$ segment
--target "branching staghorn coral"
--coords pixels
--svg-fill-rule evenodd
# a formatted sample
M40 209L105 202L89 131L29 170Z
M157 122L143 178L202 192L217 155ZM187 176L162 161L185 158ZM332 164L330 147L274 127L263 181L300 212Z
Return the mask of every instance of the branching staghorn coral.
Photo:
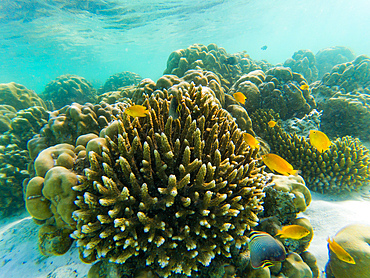
M116 263L124 263L135 255L139 264L147 264L160 276L167 277L175 273L191 276L203 266L209 266L214 258L230 257L230 247L234 245L239 248L246 244L248 230L257 224L257 214L263 209L261 200L264 195L262 191L265 183L263 168L257 165L257 150L251 150L243 141L242 132L235 122L208 90L191 84L188 89L179 89L175 96L181 106L178 119L169 116L170 97L161 98L154 94L144 101L150 112L145 118L130 118L125 113L99 134L104 137L91 140L86 147L90 166L85 169L81 184L73 188L79 193L75 204L79 207L72 215L77 222L77 230L72 234L80 248L82 260L89 262L104 258Z
M370 176L370 159L369 150L356 138L348 136L335 139L329 149L322 153L312 146L305 137L300 137L295 134L289 134L277 125L273 128L270 128L267 123L276 117L275 113L271 110L266 111L262 110L258 110L251 115L253 127L257 134L267 141L271 148L271 152L281 156L292 164L294 168L302 171L300 175L305 179L308 189L321 193L338 194L358 190L367 183Z

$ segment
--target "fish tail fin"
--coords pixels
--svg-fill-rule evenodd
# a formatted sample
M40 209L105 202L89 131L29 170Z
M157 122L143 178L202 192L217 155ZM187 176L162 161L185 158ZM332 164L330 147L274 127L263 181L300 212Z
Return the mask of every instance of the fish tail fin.
M300 170L293 170L291 174L295 176L297 176L303 172Z

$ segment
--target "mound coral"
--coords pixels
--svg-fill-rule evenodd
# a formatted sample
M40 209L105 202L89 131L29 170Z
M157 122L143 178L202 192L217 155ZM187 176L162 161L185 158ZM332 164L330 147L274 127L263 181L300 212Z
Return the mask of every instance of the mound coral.
M108 78L104 84L99 90L98 93L101 94L108 92L117 91L119 88L133 85L137 85L143 78L139 75L135 73L127 71L125 71L113 75Z
M318 70L316 66L316 62L315 55L309 50L300 50L296 52L295 52L292 58L286 60L283 65L285 67L289 67L293 71L302 74L309 84L317 80L318 76Z
M335 94L324 103L322 103L320 107L324 110L322 117L322 121L321 125L323 130L330 136L342 136L351 135L367 141L370 140L370 131L368 127L370 120L370 87L357 91L346 93L338 92Z
M73 234L81 251L82 259L89 262L99 259L106 258L115 263L123 263L131 261L139 265L148 265L161 276L167 277L175 273L192 275L204 266L209 266L212 260L231 256L230 247L235 244L239 248L247 243L246 234L251 227L257 225L257 215L262 209L263 190L265 179L262 168L257 163L257 151L252 151L243 141L242 133L228 113L205 87L196 87L192 84L186 89L179 89L176 97L181 104L180 115L176 120L169 116L170 97L164 91L165 99L154 94L143 103L149 108L150 114L145 118L130 119L125 113L100 133L104 137L91 140L86 147L90 166L84 170L84 178L79 179L82 184L73 187L78 193L76 204L79 208L72 214L77 223L77 229Z
M366 183L370 176L370 161L369 150L364 147L359 140L348 136L336 139L328 150L323 153L321 153L315 148L303 137L299 137L295 134L292 135L287 133L278 126L270 128L267 123L274 118L273 113L267 111L259 110L251 116L254 129L257 134L263 133L262 138L266 140L271 148L271 152L281 156L292 164L294 168L302 171L301 175L304 179L309 189L317 192L338 194L340 193L358 190Z
M322 78L324 74L329 73L335 65L345 63L351 61L355 59L355 55L352 50L346 47L340 46L333 46L335 47L324 48L317 52L315 56L316 60L316 65L319 71L319 73L318 78Z
M82 104L89 102L94 103L96 98L96 92L91 83L84 78L76 75L66 74L58 77L46 85L45 89L41 95L42 99L47 102L50 110L59 109L66 105L70 105L71 103L76 102Z
M248 100L244 106L247 109L248 113L252 113L260 108L268 109L272 109L280 115L284 120L296 116L303 116L316 107L316 103L309 90L302 90L299 85L307 84L307 80L300 74L292 72L290 68L280 67L274 67L265 72L260 70L254 71L242 76L233 85L228 93L231 95L236 92L241 92L246 96Z
M10 105L14 107L17 111L19 110L28 108L32 106L41 106L46 109L46 106L42 99L33 91L28 89L24 86L20 84L14 82L10 82L12 83L0 84L0 101L2 105Z
M195 44L190 46L186 49L182 49L172 52L169 57L167 63L167 67L163 74L171 74L182 78L187 70L196 69L202 69L216 73L220 79L222 87L227 90L241 75L257 69L261 69L261 66L258 65L244 52L233 54L228 54L225 49L214 44L211 44L207 46L200 44Z

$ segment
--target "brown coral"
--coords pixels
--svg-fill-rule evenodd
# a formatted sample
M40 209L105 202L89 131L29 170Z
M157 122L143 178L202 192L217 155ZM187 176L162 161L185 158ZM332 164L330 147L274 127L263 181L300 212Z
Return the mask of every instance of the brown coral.
M124 115L110 125L102 134L109 134L102 138L92 140L86 145L90 166L86 169L83 184L73 188L79 192L76 203L79 208L72 214L78 224L73 236L77 241L85 260L89 261L105 257L116 263L124 263L134 255L139 264L143 260L162 276L167 277L173 273L182 273L189 276L202 265L208 266L213 258L220 256L230 257L230 246L234 244L239 247L247 243L245 232L258 221L256 214L262 209L261 202L264 177L256 162L256 151L251 151L242 140L242 133L210 93L202 87L195 88L192 84L188 90L180 90L178 97L182 106L180 118L174 120L169 115L169 99L163 99L152 95L144 104L149 107L150 114L145 118L131 119Z

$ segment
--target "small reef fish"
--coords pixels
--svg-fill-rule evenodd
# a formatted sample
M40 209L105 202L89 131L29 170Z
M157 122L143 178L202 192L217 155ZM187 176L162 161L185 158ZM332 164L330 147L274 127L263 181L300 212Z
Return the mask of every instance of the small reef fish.
M275 154L270 153L268 154L262 155L262 159L266 166L272 171L274 171L287 176L290 175L297 175L299 172L299 170L294 170L292 165L287 162L286 160L279 156Z
M171 100L169 110L169 114L174 120L179 118L179 117L181 110L182 106L181 105L175 96L173 96Z
M352 256L346 251L333 239L331 240L329 236L327 239L327 241L330 249L338 258L339 259L347 263L352 264L356 264L356 263Z
M331 143L331 142L325 133L322 132L317 130L310 130L309 136L310 142L310 144L316 148L320 153L324 152L330 147Z
M276 121L272 120L271 119L268 123L269 127L271 128L276 127L274 126L278 123Z
M286 253L285 248L281 242L277 240L267 233L257 231L253 231L250 235L249 239L248 246L250 253L250 261L251 265L254 269L266 267L274 265L274 262L280 262L286 260Z
M265 45L261 47L261 50L265 50L269 47L266 45Z
M149 112L145 106L139 105L134 105L125 109L125 113L130 116L135 117L145 117Z
M239 92L237 92L233 94L233 96L235 99L235 100L244 105L245 103L246 97L243 93Z
M290 225L282 227L282 229L278 231L277 235L278 235L282 238L288 238L298 240L310 234L310 231L306 228L302 226L298 225Z
M246 143L253 149L259 149L260 145L260 143L255 137L248 133L243 133L243 138Z
M309 89L309 85L305 84L304 84L300 86L300 89L303 90L308 90Z

